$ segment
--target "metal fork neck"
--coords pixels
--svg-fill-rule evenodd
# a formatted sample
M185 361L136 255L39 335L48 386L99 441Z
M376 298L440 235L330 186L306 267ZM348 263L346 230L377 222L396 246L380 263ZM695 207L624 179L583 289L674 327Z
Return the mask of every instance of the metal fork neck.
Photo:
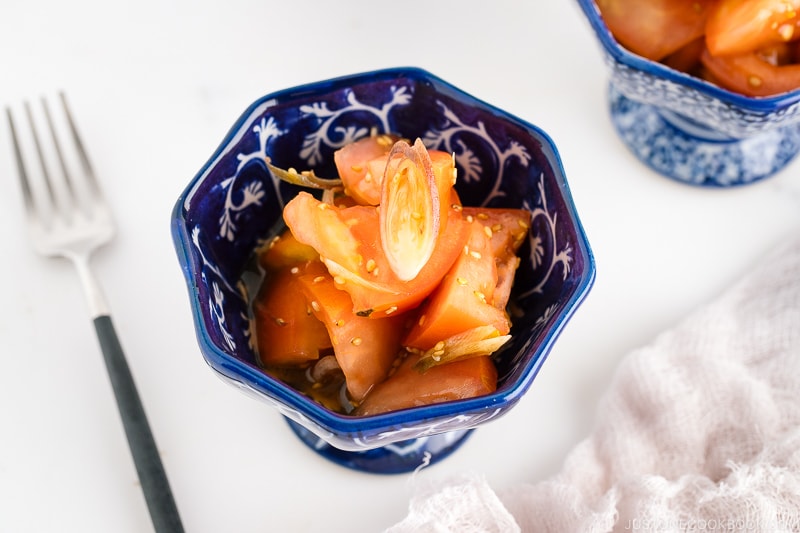
M84 293L92 320L100 316L110 315L110 309L102 289L90 266L90 258L88 254L70 254L68 257L74 264L84 288Z

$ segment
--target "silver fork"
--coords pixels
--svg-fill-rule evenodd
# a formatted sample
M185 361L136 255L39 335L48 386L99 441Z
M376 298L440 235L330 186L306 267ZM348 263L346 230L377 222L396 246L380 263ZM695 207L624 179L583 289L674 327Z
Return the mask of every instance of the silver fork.
M11 108L6 109L23 196L30 235L34 248L43 255L66 257L75 265L84 288L87 301L137 472L155 531L162 533L183 531L176 505L142 404L127 362L116 333L102 289L90 268L90 257L93 251L110 240L115 230L110 210L103 197L64 96L60 93L60 101L63 108L66 136L74 148L74 153L65 151L58 132L46 99L42 98L42 110L53 150L46 152L29 103L24 104L25 113L43 185L36 190L25 162L22 138L17 132ZM68 155L74 155L77 161L70 166ZM51 171L53 166L57 168L60 179ZM47 158L54 151L55 157Z

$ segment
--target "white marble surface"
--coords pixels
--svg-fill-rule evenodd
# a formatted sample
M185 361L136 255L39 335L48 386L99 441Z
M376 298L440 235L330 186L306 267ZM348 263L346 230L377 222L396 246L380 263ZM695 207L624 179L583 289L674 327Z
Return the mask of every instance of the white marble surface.
M205 365L197 348L185 289L170 236L168 219L174 201L248 103L268 92L329 77L392 66L420 66L478 96L544 128L556 142L597 263L597 283L560 338L529 393L508 416L480 428L455 455L419 474L417 481L437 481L462 472L478 472L497 487L542 480L558 471L568 451L590 431L595 407L621 358L727 287L787 235L800 232L800 160L766 182L734 190L700 190L659 177L633 159L613 133L605 103L607 73L590 30L574 2L487 1L481 8L452 0L395 4L365 2L165 1L36 0L4 4L0 11L0 96L5 106L58 89L66 89L96 169L118 218L118 237L95 257L95 267L104 284L121 337L158 442L187 532L377 532L403 518L415 482L410 475L382 477L350 471L321 459L299 444L278 413L223 384ZM0 130L0 275L3 303L0 307L0 532L144 532L150 524L78 281L68 262L41 260L26 243L19 189L5 125Z

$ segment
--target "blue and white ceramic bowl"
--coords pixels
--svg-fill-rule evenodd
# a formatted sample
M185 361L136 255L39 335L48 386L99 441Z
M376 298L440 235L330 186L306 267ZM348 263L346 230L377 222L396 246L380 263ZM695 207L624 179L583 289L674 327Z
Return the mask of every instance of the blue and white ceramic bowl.
M784 167L800 150L800 90L770 97L756 98L741 95L629 52L614 39L604 22L594 0L577 0L600 43L611 70L609 96L612 121L623 142L638 158L661 174L688 184L713 187L728 187L752 183L772 175Z
M556 147L543 130L481 101L421 69L399 68L347 76L272 93L256 101L239 117L218 148L176 201L171 226L175 247L185 277L200 350L209 366L228 382L277 409L287 418L293 430L314 450L343 465L371 472L404 472L442 458L456 448L475 426L497 418L513 407L530 386L561 330L592 287L595 274L594 258L575 209ZM255 249L283 229L282 207L299 189L273 178L264 163L268 158L281 168L313 169L319 176L335 176L332 153L343 145L368 134L372 129L424 140L428 147L455 153L459 175L457 189L465 205L524 207L534 212L530 235L520 252L522 257L512 298L522 315L514 320L512 339L496 357L499 376L497 392L486 396L358 418L332 412L263 372L254 349L242 276Z

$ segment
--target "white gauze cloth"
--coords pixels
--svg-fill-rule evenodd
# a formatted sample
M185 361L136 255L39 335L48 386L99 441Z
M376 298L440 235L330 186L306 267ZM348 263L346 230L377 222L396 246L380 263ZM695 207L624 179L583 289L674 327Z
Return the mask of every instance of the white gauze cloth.
M411 500L407 518L389 529L389 533L457 532L461 533L675 531L800 531L800 239L784 245L761 261L758 267L719 297L623 360L600 405L593 432L570 452L559 474L536 484L516 484L495 492L480 475L468 474L417 491Z

